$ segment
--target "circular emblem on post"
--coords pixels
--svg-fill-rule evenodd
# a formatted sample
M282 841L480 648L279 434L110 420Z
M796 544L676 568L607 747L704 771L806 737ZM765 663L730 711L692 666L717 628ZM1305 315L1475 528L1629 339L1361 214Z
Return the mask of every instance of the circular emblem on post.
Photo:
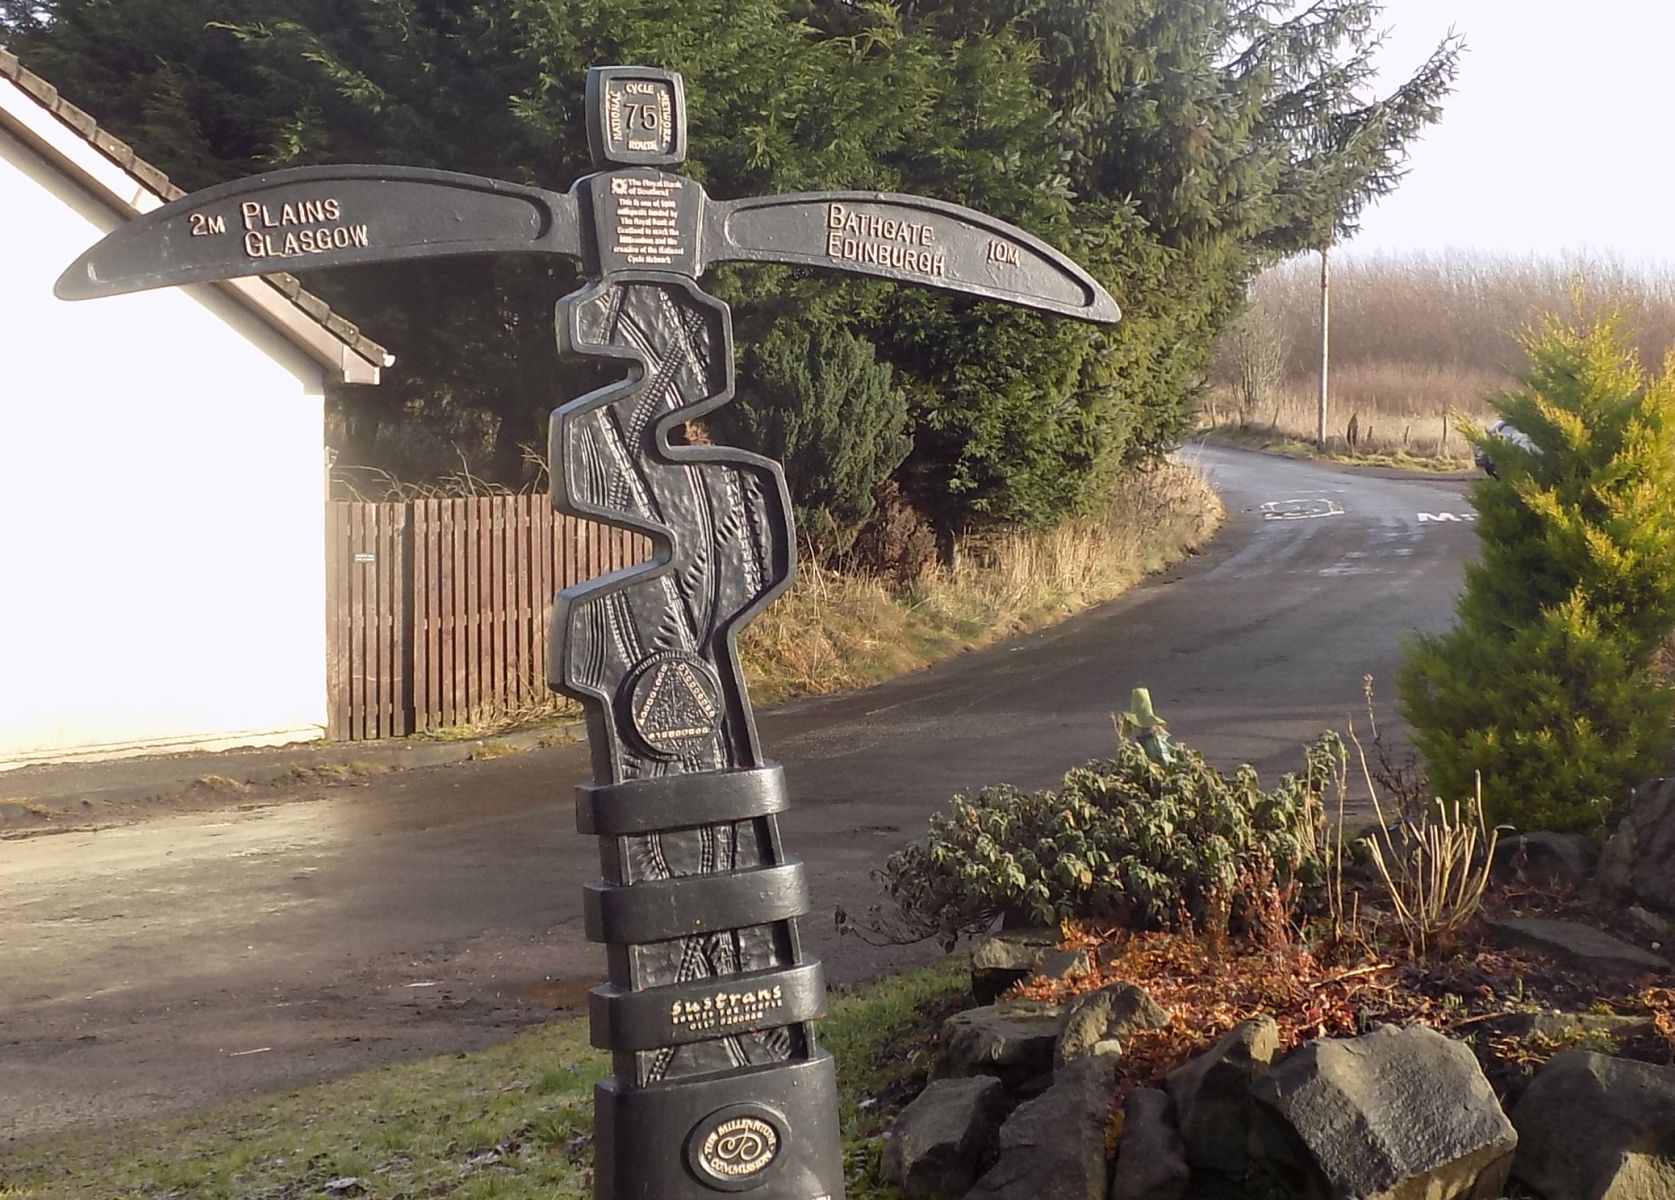
M667 652L650 657L625 681L624 690L629 730L644 751L667 762L687 757L707 747L720 729L723 713L719 680L706 662L690 654Z
M732 1105L713 1112L698 1123L688 1138L686 1150L689 1163L699 1179L712 1188L724 1191L746 1191L765 1182L778 1164L784 1143L783 1120L778 1114L759 1105Z

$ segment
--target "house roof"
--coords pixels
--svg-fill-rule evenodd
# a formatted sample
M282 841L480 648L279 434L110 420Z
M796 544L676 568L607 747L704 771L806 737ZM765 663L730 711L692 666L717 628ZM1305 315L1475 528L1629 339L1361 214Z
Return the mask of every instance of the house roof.
M115 211L129 218L147 212L186 194L161 171L138 156L132 148L100 127L91 116L61 97L55 87L22 66L17 56L0 46L0 128L15 133ZM217 283L346 383L378 383L381 369L395 361L389 352L307 290L289 273L266 275Z

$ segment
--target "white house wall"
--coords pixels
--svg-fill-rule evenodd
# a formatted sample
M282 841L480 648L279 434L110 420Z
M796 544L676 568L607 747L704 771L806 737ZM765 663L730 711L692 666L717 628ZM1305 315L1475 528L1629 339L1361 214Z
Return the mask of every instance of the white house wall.
M289 342L213 287L173 289L71 304L54 299L51 285L65 266L119 220L19 142L0 130L0 547L0 767L152 750L273 743L321 736L325 721L323 372Z

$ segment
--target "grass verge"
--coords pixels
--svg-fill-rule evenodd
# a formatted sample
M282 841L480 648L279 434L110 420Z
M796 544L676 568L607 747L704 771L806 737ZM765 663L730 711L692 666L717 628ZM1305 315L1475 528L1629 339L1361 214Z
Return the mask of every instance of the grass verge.
M1475 471L1475 464L1470 457L1416 454L1397 448L1351 452L1338 443L1329 442L1323 451L1308 437L1270 428L1226 424L1203 427L1197 435L1210 443L1244 447L1282 456L1359 467L1381 467L1420 473L1455 474Z
M1225 514L1219 499L1202 476L1186 466L1171 463L1124 478L1104 518L1070 522L1048 532L1006 535L965 546L956 567L936 569L899 589L880 579L844 575L804 563L795 586L743 632L740 642L754 697L760 702L853 689L917 670L947 657L1041 627L1116 596L1148 574L1178 561L1212 536Z
M1152 470L1131 472L1119 482L1108 513L1098 520L1073 520L1051 531L1000 535L966 545L956 568L934 568L904 587L879 578L844 574L807 560L800 562L795 586L741 633L741 651L753 700L763 704L863 687L926 667L947 657L1049 624L1118 595L1139 580L1178 561L1213 536L1225 515L1219 498L1200 473L1180 464L1165 463ZM476 723L415 736L423 740L475 739L581 719L576 703L554 696L519 712L491 714Z
M1201 475L1185 466L1167 464L1154 470L1133 473L1119 484L1109 512L1102 520L1071 522L1053 531L996 537L966 545L956 568L934 570L900 588L878 578L847 576L805 562L794 587L745 630L741 640L752 696L760 704L865 687L1021 632L1049 625L1083 608L1108 600L1148 574L1179 560L1212 537L1224 514L1220 500ZM146 797L143 803L91 805L79 796L44 805L29 797L0 797L0 836L24 836L128 819L166 804L178 810L223 804L266 786L352 782L411 765L398 759L294 766L269 777L213 775ZM459 757L484 760L575 742L581 707L556 695L521 710L488 714L475 723L412 736L411 742L475 742Z
M589 1046L585 1021L567 1017L487 1051L390 1066L287 1094L239 1103L196 1116L26 1147L0 1162L0 1200L419 1200L548 1200L591 1195L591 1087L609 1070L607 1056ZM842 1124L853 1197L876 1193L876 1137L889 1106L874 1099L900 1090L899 1081L925 1073L927 1015L949 1008L969 983L958 959L836 993L820 1034L839 1062Z

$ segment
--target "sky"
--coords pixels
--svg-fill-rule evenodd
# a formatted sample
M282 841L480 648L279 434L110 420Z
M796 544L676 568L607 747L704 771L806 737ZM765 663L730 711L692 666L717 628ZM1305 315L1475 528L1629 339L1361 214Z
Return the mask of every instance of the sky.
M1349 254L1439 253L1459 249L1518 255L1598 255L1648 267L1675 266L1675 162L1666 130L1675 119L1670 57L1675 50L1675 0L1386 0L1381 24L1390 31L1379 61L1385 79L1398 81L1415 68L1452 27L1468 46L1442 119L1413 151L1402 186L1364 214L1361 233L1346 247Z

